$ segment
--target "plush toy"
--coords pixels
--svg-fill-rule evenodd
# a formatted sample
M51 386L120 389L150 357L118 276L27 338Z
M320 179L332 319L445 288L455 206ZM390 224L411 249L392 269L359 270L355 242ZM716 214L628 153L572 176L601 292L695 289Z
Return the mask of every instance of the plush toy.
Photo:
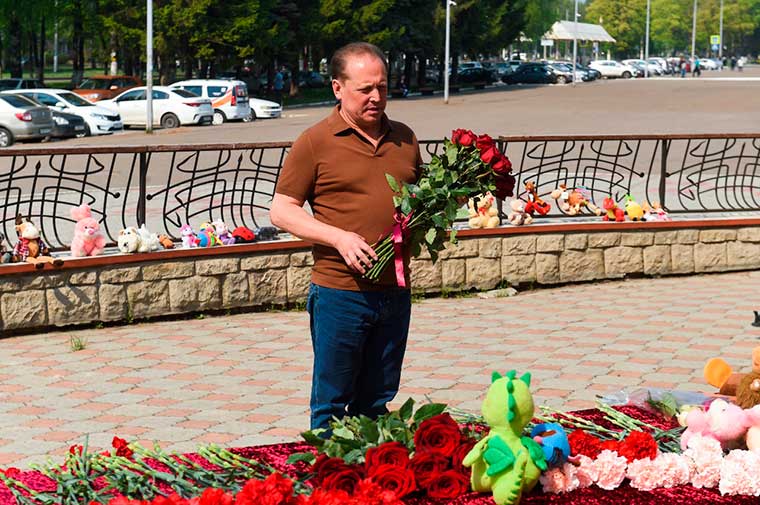
M59 258L52 258L48 248L40 236L39 230L29 219L25 218L18 214L15 221L15 227L19 240L15 245L13 250L12 257L12 262L27 262L35 265L35 268L40 269L44 268L44 264L48 263L54 266L61 266L64 262Z
M199 241L191 226L189 224L185 224L180 228L180 232L182 241L182 248L193 248L198 246Z
M721 395L735 396L737 404L746 410L760 404L760 345L752 350L752 371L745 374L734 373L732 368L721 358L711 358L705 365L703 373L707 383L719 389Z
M623 210L618 207L614 199L610 197L606 197L603 201L602 206L605 212L603 219L605 221L612 221L621 222L625 221L625 215Z
M538 196L535 183L531 181L526 183L525 184L525 188L528 195L528 200L524 210L532 216L535 212L540 215L547 215L551 208L549 203L545 202Z
M625 211L629 219L633 221L643 221L644 213L642 206L637 203L630 195L626 195Z
M541 471L548 469L542 448L530 437L522 437L522 432L534 416L534 403L529 389L531 376L527 373L518 379L513 369L503 377L495 371L492 376L492 382L482 406L483 415L490 428L488 434L476 444L463 460L463 466L472 468L471 475L472 489L477 492L492 492L496 505L516 504L520 501L522 494L531 490L538 481Z
M277 228L272 226L266 226L255 229L256 241L266 241L277 240L279 239L278 234L279 233Z
M557 423L543 423L535 425L531 431L531 436L535 442L541 446L544 454L544 458L548 466L553 467L560 467L567 461L570 456L570 447L568 438L566 433L561 425Z
M669 216L667 212L664 210L659 202L653 202L652 207L653 208L652 212L654 215L656 221L670 221L672 220Z
M13 260L13 254L7 250L5 242L5 235L2 233L0 233L0 264L5 263L11 263Z
M741 445L751 422L743 408L721 399L716 399L710 405L707 411L700 409L691 410L687 415L686 420L687 429L683 433L681 437L681 447L686 450L690 437L700 435L718 440L724 449L734 449Z
M222 245L230 245L235 244L236 240L234 236L230 232L226 224L221 220L217 220L212 223L214 230L216 236Z
M215 233L213 225L209 222L205 222L200 225L199 231L196 235L199 241L198 243L198 247L212 247L222 245Z
M137 252L149 252L158 250L160 247L160 243L157 234L149 232L144 222L137 231L140 236L140 244Z
M119 235L117 239L117 246L120 252L127 254L128 253L134 253L138 251L141 241L140 235L136 227L127 227L119 232Z
M163 234L158 236L158 239L161 246L165 249L172 249L176 246L172 240L169 236Z
M92 216L90 207L86 204L83 204L78 207L72 208L71 213L72 218L77 221L75 227L74 235L71 246L71 252L74 257L79 257L94 256L102 254L105 248L106 240L101 232L99 224Z
M256 236L255 232L244 226L241 226L234 229L232 235L235 239L236 243L251 243L256 240Z
M469 226L474 229L485 228L494 228L500 225L500 221L498 215L498 210L493 206L495 199L490 192L484 193L468 200L469 213Z
M754 452L760 452L760 405L757 405L752 408L744 411L747 417L749 427L745 436L745 442L748 449Z
M568 190L565 184L560 184L559 187L551 192L551 196L557 203L559 209L571 216L579 215L584 207L588 209L598 216L601 215L601 210L590 201L580 190L576 189Z
M525 202L519 199L515 199L510 202L510 206L512 210L507 217L510 223L516 226L527 225L531 225L533 218L525 209Z

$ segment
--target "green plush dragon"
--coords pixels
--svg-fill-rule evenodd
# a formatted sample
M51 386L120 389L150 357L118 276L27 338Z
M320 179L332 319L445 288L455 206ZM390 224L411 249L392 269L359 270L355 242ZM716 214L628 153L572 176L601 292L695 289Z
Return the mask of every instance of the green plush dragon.
M502 377L498 372L493 372L491 385L482 406L482 413L490 428L487 436L480 440L466 456L463 462L465 467L472 467L471 484L474 491L481 492L491 491L496 505L513 505L519 503L523 492L529 492L537 483L542 470L547 468L542 449L532 438L522 436L523 431L534 415L534 403L529 389L531 377L529 372L516 379L516 372L512 370Z

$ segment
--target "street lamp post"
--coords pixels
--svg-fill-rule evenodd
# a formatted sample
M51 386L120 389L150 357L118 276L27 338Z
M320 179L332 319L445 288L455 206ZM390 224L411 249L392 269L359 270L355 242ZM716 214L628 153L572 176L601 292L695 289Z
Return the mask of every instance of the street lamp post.
M146 93L146 133L152 133L152 122L153 118L152 99L152 90L153 50L153 19L152 0L147 0L147 16L146 65L146 81L147 86Z
M720 3L719 29L719 57L722 63L723 50L722 52L723 44L723 0L721 0Z
M649 45L650 23L650 6L651 0L647 0L646 20L645 43L645 78L648 78L649 52Z
M576 79L577 51L577 47L578 21L577 23L578 15L578 0L575 0L574 5L574 18L573 49L573 65L572 86L576 86Z
M697 0L694 0L693 13L692 39L691 52L691 65L693 66L695 62L695 51L696 31L697 9Z
M445 57L444 80L444 101L447 105L449 101L449 70L450 66L449 62L450 56L450 14L451 6L457 4L452 0L444 0L446 3L446 16L445 39Z

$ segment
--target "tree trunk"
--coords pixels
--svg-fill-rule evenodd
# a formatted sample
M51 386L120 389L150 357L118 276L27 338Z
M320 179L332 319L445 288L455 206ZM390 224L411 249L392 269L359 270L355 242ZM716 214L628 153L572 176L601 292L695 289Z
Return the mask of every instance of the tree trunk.
M39 47L39 64L37 70L37 79L40 81L44 81L45 58L46 32L45 18L44 14L41 18L40 28Z
M72 84L75 86L82 82L85 64L84 49L84 32L83 21L82 0L73 0L73 35L72 39L73 45L73 63Z
M30 75L31 77L36 72L38 65L38 59L37 34L33 28L29 30L29 53Z
M21 37L21 33L16 29L11 29L9 32L9 55L9 64L8 62L11 78L22 78L23 72L21 61L22 46ZM9 26L14 27L19 27L19 19L14 11L9 18Z
M452 51L451 54L451 68L450 66L451 71L450 82L454 84L458 84L458 63L459 55L457 51ZM442 77L445 79L445 76ZM445 68L444 71L445 73Z
M299 80L298 75L299 77L300 68L298 64L298 58L296 54L294 65L290 68L294 69L291 73L290 87L289 92L289 96L292 97L297 96L299 92Z
M414 55L410 53L406 53L404 71L403 69L404 74L405 82L408 88L411 84L412 80L412 76L414 68Z

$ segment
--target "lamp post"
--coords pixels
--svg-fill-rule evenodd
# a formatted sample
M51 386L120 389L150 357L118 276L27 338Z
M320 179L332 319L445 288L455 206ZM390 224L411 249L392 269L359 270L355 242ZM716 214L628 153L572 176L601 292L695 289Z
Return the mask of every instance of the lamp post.
M695 62L695 51L696 31L697 9L697 0L694 0L693 13L692 39L691 52L691 65L693 66Z
M645 42L645 66L644 64L645 72L645 78L648 78L649 52L649 45L650 23L650 8L651 0L647 0L646 19Z
M446 3L446 16L445 39L445 57L444 80L444 101L447 105L449 101L449 71L450 67L449 63L450 55L450 14L451 6L457 4L452 0L444 0Z
M573 49L573 65L572 86L574 87L576 84L576 79L577 51L577 47L578 21L577 23L578 15L578 0L575 0L574 5L574 18Z
M147 16L146 65L146 81L147 86L146 93L146 133L148 134L152 133L152 121L153 117L152 100L152 85L153 55L153 21L152 0L147 0Z
M720 3L719 29L719 57L722 63L722 59L723 51L722 53L723 41L723 0L721 0Z

